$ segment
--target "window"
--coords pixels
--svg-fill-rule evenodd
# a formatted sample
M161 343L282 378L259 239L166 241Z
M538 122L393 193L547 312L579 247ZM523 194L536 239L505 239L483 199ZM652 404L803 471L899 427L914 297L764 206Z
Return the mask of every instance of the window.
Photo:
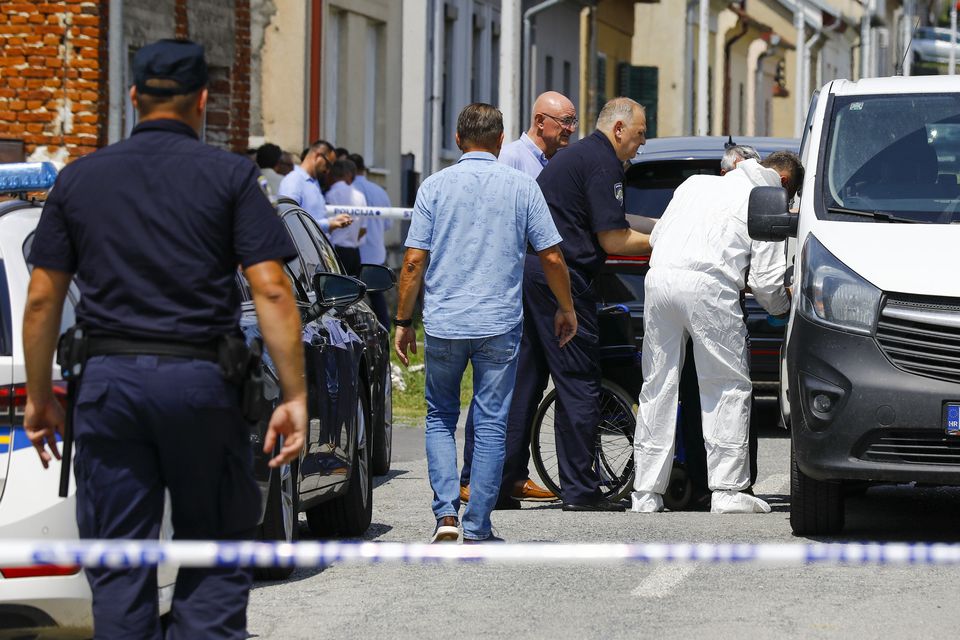
M567 96L572 95L572 72L571 63L568 61L563 61L562 93Z
M553 90L554 86L554 60L553 56L549 55L545 56L544 71L544 83L543 90Z
M319 270L323 270L321 258L318 250L310 234L304 226L301 215L292 213L285 216L284 219L297 247L299 253L304 265L306 275L308 282L312 282L313 275ZM310 286L305 287L309 290Z
M960 94L901 95L839 96L834 100L824 160L823 207L828 215L846 216L843 212L829 212L830 208L842 208L868 212L883 211L898 217L929 223L951 223L960 219ZM853 221L871 221L870 216L857 216Z
M344 13L337 11L331 11L328 19L330 23L325 31L327 39L325 55L322 66L322 72L326 80L324 122L323 130L328 139L336 143L338 122L339 100L341 93L339 85L340 52L341 46L340 35L345 26Z
M500 42L500 29L498 21L491 21L491 60L490 64L491 72L491 104L499 104L499 98Z
M343 274L344 272L340 265L335 251L314 220L308 216L301 215L301 220L315 242L318 248L323 270L333 273L339 274Z
M381 113L378 123L378 107L385 92L384 81L384 71L386 62L383 57L384 45L383 47L384 29L382 23L370 22L367 27L365 86L364 117L364 156L369 166L383 166L385 162L381 141L384 137Z
M483 23L479 18L475 13L472 32L471 81L470 102L477 102L484 101L485 93L483 81L485 62L485 58L483 54L484 44L484 32Z
M719 175L719 159L668 161L638 163L629 168L626 174L624 200L626 213L655 218L661 217L671 199L676 188L685 180L693 175Z
M441 111L441 148L450 149L454 147L455 116L454 111L454 78L456 74L455 70L454 47L455 18L451 19L449 9L444 22L443 38L442 106Z

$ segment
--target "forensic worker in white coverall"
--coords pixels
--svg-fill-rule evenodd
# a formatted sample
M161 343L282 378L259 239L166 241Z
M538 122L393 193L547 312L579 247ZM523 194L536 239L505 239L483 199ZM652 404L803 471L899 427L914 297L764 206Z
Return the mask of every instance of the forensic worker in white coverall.
M762 500L742 491L749 486L748 437L752 393L745 325L740 304L740 293L747 284L759 303L772 315L785 314L791 302L784 287L785 255L783 243L752 241L747 232L747 211L750 192L756 186L784 186L791 200L802 182L803 169L797 156L789 152L775 152L761 163L746 159L724 176L694 175L679 186L651 236L653 251L645 281L644 334L642 357L644 380L640 395L635 442L636 479L632 499L633 512L661 512L673 461L677 418L679 376L687 337L692 339L699 381L703 429L712 512L727 513L770 512L770 507Z

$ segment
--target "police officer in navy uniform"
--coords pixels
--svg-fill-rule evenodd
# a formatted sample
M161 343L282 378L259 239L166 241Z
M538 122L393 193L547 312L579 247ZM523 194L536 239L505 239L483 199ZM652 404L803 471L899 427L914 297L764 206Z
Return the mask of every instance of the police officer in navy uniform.
M296 255L291 239L257 183L257 168L245 158L199 142L207 96L207 69L202 46L186 41L165 40L140 48L134 59L134 85L129 92L140 118L130 138L77 160L63 169L44 207L28 261L33 265L23 329L28 385L25 427L45 467L59 454L54 433L63 429L64 413L51 392L51 367L64 298L73 275L81 293L76 319L89 335L88 352L74 407L77 518L81 539L157 539L164 507L164 488L170 491L175 539L249 539L260 516L260 494L253 476L249 426L241 410L241 385L226 379L218 351L227 338L239 336L240 298L234 279L239 264L250 285L264 340L280 375L283 400L270 419L265 452L279 451L269 463L275 467L295 458L303 445L306 417L300 318L281 263ZM166 638L246 638L246 609L252 571L233 568L180 568ZM86 572L92 591L96 638L161 638L155 568L112 570L93 568Z
M561 494L564 511L624 511L622 505L601 500L598 471L594 468L594 449L600 420L599 409L600 378L596 299L592 290L593 280L609 254L646 255L650 253L649 236L630 229L625 217L623 203L623 162L630 160L645 141L646 123L644 108L629 98L610 99L600 112L595 133L555 154L537 178L563 241L560 246L568 266L579 327L575 338L561 349L551 328L558 303L548 288L536 256L526 257L523 286L524 324L517 380L507 427L507 440L520 438L530 426L551 375L557 391L558 403L555 426ZM501 486L500 505L510 500L509 491L520 477L508 477L507 473L522 474L522 465L507 459Z

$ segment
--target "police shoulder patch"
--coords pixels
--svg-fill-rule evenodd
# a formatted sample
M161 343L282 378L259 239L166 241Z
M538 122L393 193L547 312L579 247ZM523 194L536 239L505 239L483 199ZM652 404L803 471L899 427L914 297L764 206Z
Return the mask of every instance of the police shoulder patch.
M623 186L622 182L619 182L614 185L614 196L622 206L623 203Z

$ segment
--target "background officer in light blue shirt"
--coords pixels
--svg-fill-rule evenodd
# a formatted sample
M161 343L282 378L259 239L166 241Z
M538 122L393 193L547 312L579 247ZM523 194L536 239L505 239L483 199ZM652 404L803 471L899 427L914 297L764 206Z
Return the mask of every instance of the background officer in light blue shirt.
M528 242L538 254L549 286L558 301L553 330L562 346L576 334L577 318L574 311L567 269L558 246L561 240L538 185L532 178L495 160L503 139L502 114L492 105L477 103L467 106L458 117L456 143L464 153L457 164L429 177L418 190L400 281L395 349L402 363L408 364L407 350L416 351L416 337L411 318L421 284L425 284L424 313L426 375L426 448L436 524L432 542L457 541L459 501L455 431L460 411L460 383L468 361L473 366L475 443L471 482L473 492L463 518L463 542L492 540L490 514L498 495L504 456L505 429L515 380L523 314L521 290L524 259Z
M554 91L549 91L540 95L534 103L529 130L522 134L520 138L503 146L498 160L525 173L536 179L540 172L559 149L566 147L578 124L576 108L570 100L562 94Z
M387 257L384 235L386 230L391 229L393 221L389 219L378 217L371 217L366 220L366 233L360 243L360 257L363 264L385 265ZM353 186L364 194L368 207L390 207L391 203L387 193L382 187L366 178L367 171L363 156L355 153L348 157L356 165L357 171ZM381 291L368 294L372 308L380 321L385 327L389 328L390 320L385 297Z
M281 179L278 196L291 198L313 218L325 233L350 225L353 219L344 213L328 218L326 204L319 182L331 168L325 155L326 145L322 140L311 144L299 165L294 166L293 170Z

